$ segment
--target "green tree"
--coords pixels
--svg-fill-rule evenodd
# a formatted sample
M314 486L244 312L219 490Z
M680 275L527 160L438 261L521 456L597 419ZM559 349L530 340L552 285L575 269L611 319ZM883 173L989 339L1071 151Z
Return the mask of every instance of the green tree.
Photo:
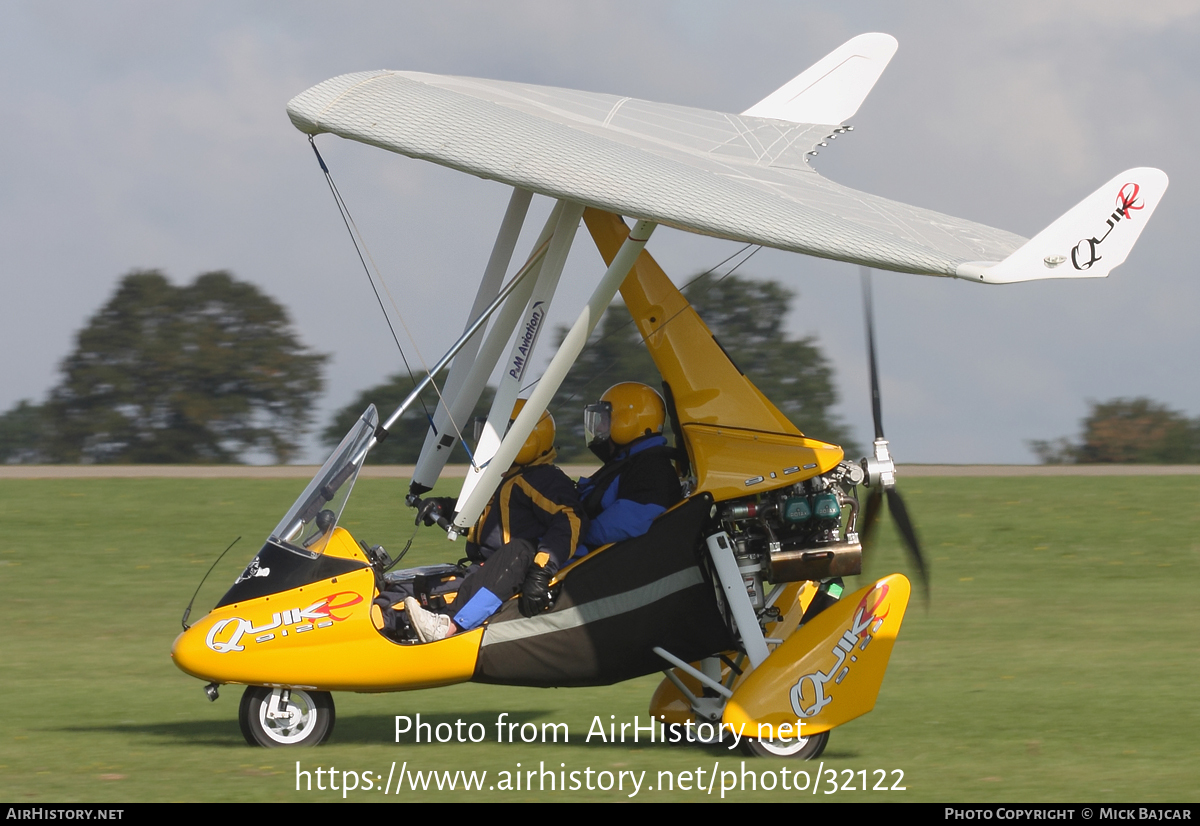
M832 369L813 338L789 339L783 326L795 294L776 282L729 276L714 282L703 277L694 281L682 291L740 370L807 435L843 446L848 456L861 455L847 427L830 410L837 401ZM661 390L662 380L624 305L614 305L604 314L588 344L561 387L552 406L557 426L560 459L585 461L593 459L584 442L581 408L598 398L609 386L622 381L639 381ZM567 329L560 327L558 339L560 344Z
M431 387L421 393L421 401L411 406L392 427L387 438L372 449L370 462L386 464L414 464L418 458L429 428L429 416L436 410L438 395ZM322 433L322 442L331 447L336 446L370 404L375 404L382 422L388 417L412 390L414 383L407 373L398 373L379 385L363 391L349 404L338 411L332 422ZM494 396L494 388L488 387L484 391L471 417L487 415ZM462 434L473 448L473 421L469 420L457 423ZM466 462L457 434L453 434L457 441L449 459L459 462ZM438 387L444 387L446 376L444 370L437 378Z
M50 461L50 430L43 405L34 404L28 400L21 400L14 408L0 415L0 462L8 464L21 464L44 463Z
M1083 431L1079 443L1064 438L1052 441L1030 441L1030 447L1044 464L1079 463L1083 464L1112 463L1180 464L1200 462L1200 422L1187 419L1184 415L1148 398L1116 398L1107 402L1091 402L1091 414L1082 421Z
M158 271L137 271L125 276L113 297L78 335L76 349L62 362L62 380L37 412L44 425L42 453L52 461L154 463L237 462L254 453L268 454L281 463L294 458L323 386L323 368L328 356L312 353L298 341L285 310L253 285L237 281L227 271L202 274L189 286L175 287ZM19 406L4 417L15 423L29 416L30 409Z

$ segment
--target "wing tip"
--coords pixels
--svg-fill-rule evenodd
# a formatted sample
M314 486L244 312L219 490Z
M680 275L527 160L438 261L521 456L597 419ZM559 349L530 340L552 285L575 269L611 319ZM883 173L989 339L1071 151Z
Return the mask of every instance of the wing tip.
M898 39L888 34L871 31L851 38L800 74L742 113L748 116L769 118L799 123L840 124L855 114L888 65L898 48Z
M397 73L389 70L374 70L340 75L321 82L296 95L286 104L286 111L293 125L300 131L309 135L315 135L325 131L321 125L321 115L337 100L355 88L380 77L393 75Z
M1170 180L1164 171L1151 167L1135 167L1116 175L1001 262L969 261L958 265L955 275L968 281L997 284L1049 279L1103 278L1126 260L1167 189Z

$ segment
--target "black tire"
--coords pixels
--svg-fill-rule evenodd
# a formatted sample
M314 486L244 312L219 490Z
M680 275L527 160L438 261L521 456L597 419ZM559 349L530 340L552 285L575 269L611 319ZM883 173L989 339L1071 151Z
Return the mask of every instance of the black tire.
M825 750L829 737L830 732L826 731L818 734L809 736L799 741L791 740L779 746L775 745L774 741L745 738L742 743L742 750L749 756L771 758L784 758L800 760L810 760L818 758Z
M277 711L279 700L284 689L274 689L249 685L243 694L239 709L239 725L248 744L270 748L289 747L311 747L322 743L332 734L335 718L334 702L330 693L291 689L287 709L290 717L272 718L267 715L271 711Z

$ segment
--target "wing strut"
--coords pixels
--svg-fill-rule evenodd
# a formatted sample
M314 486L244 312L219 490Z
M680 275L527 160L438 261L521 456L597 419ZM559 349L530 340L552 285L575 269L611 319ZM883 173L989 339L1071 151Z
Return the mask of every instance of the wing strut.
M587 304L580 313L515 421L488 464L479 472L473 467L466 481L475 485L468 491L466 483L457 504L458 512L454 525L461 531L474 523L528 436L547 407L581 351L602 314L609 305L639 256L657 225L648 221L638 221L596 287ZM564 218L568 212L573 216L570 228L576 228L584 208L580 205L570 203L564 210ZM494 420L489 415L489 426Z
M385 422L377 427L376 434L364 448L361 455L352 460L354 464L360 464L368 451L383 438L394 424L419 397L420 393L433 382L433 377L450 364L453 359L467 343L473 335L481 329L494 312L512 296L526 294L520 291L525 284L532 280L529 276L536 273L540 266L541 252L532 257L530 262L509 281L497 296L433 367L425 375L392 413Z
M523 382L537 342L543 327L582 214L583 207L568 201L558 201L548 224L554 227L548 247L526 308L517 326L517 333L493 400L484 429L475 451L475 461L468 471L458 501L458 510L483 480L486 470L497 454L502 453L509 442L505 435L510 416ZM498 475L488 480L490 484L478 509L466 524L471 525L500 481ZM506 470L533 424L511 451L501 470Z
M424 493L433 487L453 449L456 435L461 436L462 427L482 392L486 375L473 384L467 380L483 339L483 333L480 329L469 339L453 362L433 418L433 425L427 434L410 485L410 493ZM514 188L474 302L468 316L467 329L498 292L509 265L532 198L532 192L519 188Z

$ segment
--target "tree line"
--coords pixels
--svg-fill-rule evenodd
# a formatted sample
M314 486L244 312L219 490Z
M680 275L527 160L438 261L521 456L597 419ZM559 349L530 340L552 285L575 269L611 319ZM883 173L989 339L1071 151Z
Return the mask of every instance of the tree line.
M232 463L269 460L284 464L297 458L322 393L328 357L302 344L285 309L257 288L223 271L204 273L188 285L175 286L159 271L134 271L122 278L113 296L77 334L73 351L61 362L60 380L43 403L23 399L0 417L0 463ZM682 290L734 362L806 435L842 445L851 458L862 452L833 410L837 397L832 368L813 337L790 339L783 325L796 294L776 282L731 276L697 278ZM1200 463L1200 422L1145 397L1092 403L1079 437L1028 443L1043 463ZM556 418L560 461L591 461L583 436L582 409L618 381L640 381L658 388L661 380L628 312L619 302L608 309L549 407ZM372 457L376 462L409 464L416 461L439 397L431 388L407 411ZM385 416L410 392L414 379L402 372L367 390L337 412L320 436L327 446L336 444L370 402ZM486 415L493 397L489 387L473 414ZM472 427L469 421L458 425L468 444ZM451 461L466 461L460 446Z
M176 287L159 271L135 271L123 277L113 296L77 334L75 348L60 365L61 379L42 404L24 400L0 417L0 461L11 463L236 463L259 457L286 464L297 456L323 390L326 355L315 353L299 341L286 310L256 287L221 271L202 274L190 285Z
M1064 438L1048 441L1032 441L1028 444L1043 464L1097 464L1126 463L1149 464L1200 464L1200 418L1190 419L1183 414L1147 397L1113 399L1105 402L1090 402L1090 413L1081 423L1082 431L1077 439Z
M122 278L111 298L77 334L74 349L60 365L60 381L41 404L25 399L0 416L0 461L7 463L231 463L266 460L285 463L297 456L321 394L328 357L302 345L285 309L256 287L221 271L202 274L189 285L175 286L159 271L134 271ZM684 292L736 363L805 432L858 453L846 427L831 412L837 399L832 369L813 338L789 339L783 325L795 295L778 283L731 276L695 279ZM626 310L618 303L608 310L551 405L558 427L561 459L591 461L582 432L582 408L618 381L640 381L659 388L661 380ZM399 421L372 457L383 464L415 462L439 397L432 388ZM406 396L415 382L407 373L398 373L338 410L320 438L332 447L371 402L386 416ZM494 392L486 389L474 413L486 415ZM469 444L470 421L459 424ZM461 446L451 461L465 461Z

